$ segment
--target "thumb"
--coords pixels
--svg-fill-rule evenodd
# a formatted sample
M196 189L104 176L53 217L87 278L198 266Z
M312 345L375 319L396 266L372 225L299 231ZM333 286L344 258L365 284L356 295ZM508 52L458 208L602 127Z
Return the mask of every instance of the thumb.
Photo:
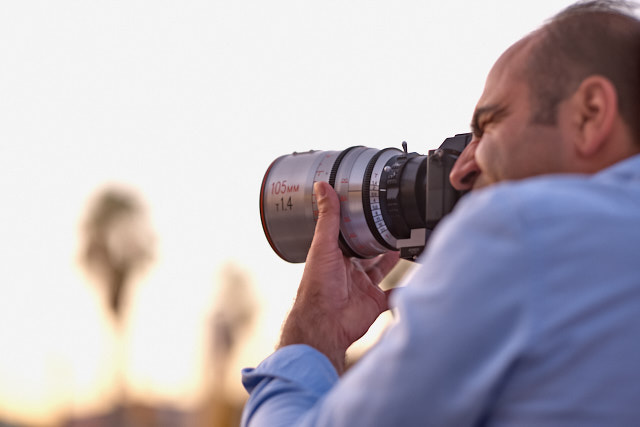
M311 248L316 247L332 251L338 249L338 238L340 223L340 205L337 193L334 190L331 185L326 182L319 181L314 184L314 192L316 197L318 208L318 218Z

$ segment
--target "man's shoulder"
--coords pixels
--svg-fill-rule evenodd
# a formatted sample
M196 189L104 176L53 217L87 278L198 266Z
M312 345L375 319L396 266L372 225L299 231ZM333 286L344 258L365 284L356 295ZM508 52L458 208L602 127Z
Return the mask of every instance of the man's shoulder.
M557 206L558 202L563 204L565 194L573 192L568 188L572 186L565 179L547 178L541 179L528 179L517 181L502 182L488 187L473 191L463 197L455 208L453 216L463 221L468 217L470 221L477 222L486 220L490 221L494 220L498 221L513 220L517 217L528 217L527 213L536 213L536 216L544 211L550 206Z
M500 183L471 193L464 197L456 207L452 220L459 224L466 222L470 224L491 224L498 223L515 231L515 227L525 233L539 232L541 227L547 229L562 227L566 229L578 227L594 227L601 228L604 224L623 223L636 227L640 212L640 180L637 174L630 174L628 164L614 167L594 175L565 174L540 176L517 181Z
M477 190L464 197L457 209L474 211L474 215L502 216L504 214L517 214L523 219L532 220L550 216L561 216L577 210L583 210L598 207L608 198L610 202L618 196L590 176L565 174L534 177L517 181L503 182L484 189Z

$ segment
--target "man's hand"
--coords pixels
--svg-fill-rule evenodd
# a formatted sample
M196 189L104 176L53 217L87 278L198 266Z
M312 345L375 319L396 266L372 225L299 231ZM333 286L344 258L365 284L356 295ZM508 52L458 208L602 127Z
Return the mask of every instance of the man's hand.
M338 245L338 239L340 220L340 207L337 195L328 183L318 181L313 188L318 202L319 215L312 244L307 258L304 272L293 307L284 325L280 343L280 347L293 344L308 344L325 354L332 362L340 374L344 371L345 353L347 348L367 331L379 314L388 309L388 294L377 286L398 261L398 252L390 252L373 259L365 260L344 257Z

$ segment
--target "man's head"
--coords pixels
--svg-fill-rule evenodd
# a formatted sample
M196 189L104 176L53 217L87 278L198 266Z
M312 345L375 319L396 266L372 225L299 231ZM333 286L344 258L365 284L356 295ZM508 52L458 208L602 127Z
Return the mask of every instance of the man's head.
M499 181L518 179L549 173L592 173L640 151L640 21L626 13L628 3L615 1L591 1L575 4L559 14L544 26L509 48L496 63L489 74L484 91L474 113L472 124L474 138L456 164L451 174L451 183L458 189L479 188Z

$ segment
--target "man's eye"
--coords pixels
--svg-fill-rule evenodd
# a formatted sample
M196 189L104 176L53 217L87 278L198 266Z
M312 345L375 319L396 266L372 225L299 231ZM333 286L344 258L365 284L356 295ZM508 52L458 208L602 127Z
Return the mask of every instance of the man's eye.
M492 116L488 116L482 117L479 121L477 125L477 137L479 138L483 136L488 126L489 126L494 123L495 118L493 115Z
M488 121L486 117L483 115L479 117L475 117L471 125L471 127L472 133L475 138L479 139L483 136Z

